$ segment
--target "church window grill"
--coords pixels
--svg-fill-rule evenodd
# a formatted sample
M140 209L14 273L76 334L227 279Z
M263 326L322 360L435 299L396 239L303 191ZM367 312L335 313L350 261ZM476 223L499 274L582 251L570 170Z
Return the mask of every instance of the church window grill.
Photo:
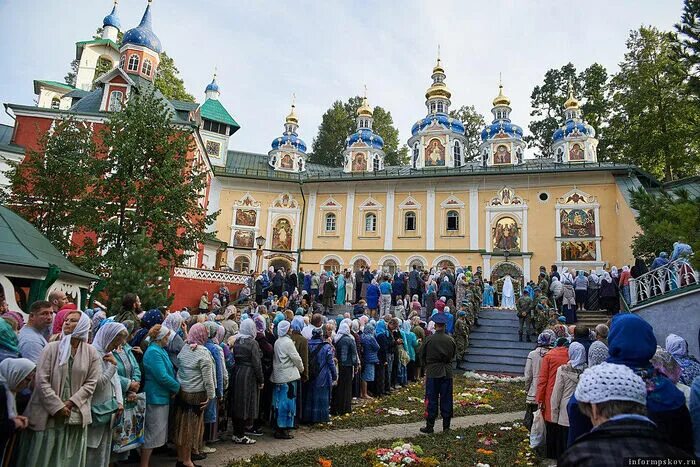
M116 112L121 110L124 96L123 92L114 90L116 91L111 91L109 101L108 110L111 112Z
M416 229L416 216L415 212L411 211L407 211L404 216L405 224L405 231L415 231Z
M336 230L336 214L332 213L328 213L325 217L325 231L328 232L335 232Z
M140 60L138 54L134 54L130 56L128 64L128 71L138 71Z
M377 219L376 214L372 213L368 213L365 217L365 232L376 232L377 226Z
M145 59L142 66L142 73L147 76L150 77L152 73L152 63L149 59Z
M119 66L119 68L124 69L124 67L126 59L126 55L122 55L120 59Z
M417 142L414 146L413 153L413 159L412 163L414 169L415 167L416 169L419 156L419 146Z
M234 261L234 273L248 273L250 266L250 259L246 256L238 256Z
M373 171L377 172L378 171L380 170L380 158L377 156L376 155L373 161Z
M60 100L58 97L54 97L51 102L51 109L58 110L60 106Z
M457 211L452 210L447 212L447 224L446 228L448 232L459 231L459 215Z
M459 168L462 164L462 155L461 146L459 142L455 142L454 151L453 149L454 161L454 166Z
M435 103L431 103L430 107L431 113L435 113L436 109L436 105Z
M444 103L442 102L438 102L437 105L437 112L440 113L444 113Z

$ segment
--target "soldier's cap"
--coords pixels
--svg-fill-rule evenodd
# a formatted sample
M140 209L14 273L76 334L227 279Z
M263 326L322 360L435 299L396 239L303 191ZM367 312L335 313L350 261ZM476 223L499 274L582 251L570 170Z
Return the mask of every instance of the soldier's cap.
M559 316L558 319L558 321L565 323L566 321L566 317L562 316Z
M431 317L431 320L436 324L447 324L448 320L448 317L443 313L437 313Z

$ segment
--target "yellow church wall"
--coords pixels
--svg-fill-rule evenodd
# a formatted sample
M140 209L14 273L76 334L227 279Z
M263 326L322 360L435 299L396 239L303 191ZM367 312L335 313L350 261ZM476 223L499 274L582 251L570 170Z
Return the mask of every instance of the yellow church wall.
M313 234L314 240L313 244L315 249L333 250L342 249L345 229L347 219L346 218L347 192L322 193L318 193ZM326 226L326 216L331 213L336 214L336 228L335 232L327 232L325 228ZM332 203L334 202L339 205L336 209L328 206L323 206L327 203Z
M631 208L621 192L619 186L616 186L616 212L618 220L617 225L618 227L617 232L618 246L617 250L618 256L616 266L625 265L634 265L634 257L631 246L631 242L634 236L642 231L636 221L636 216L635 211Z
M386 201L387 197L386 192L364 191L357 191L355 195L354 221L353 232L354 237L353 242L353 250L363 251L368 250L383 249L384 245L386 218ZM365 232L365 217L370 213L374 213L377 217L377 224L375 232ZM368 201L378 203L377 208L362 208L362 205Z
M395 196L394 223L394 237L393 246L395 250L407 250L412 251L424 249L426 240L425 236L426 222L426 210L427 196L425 191L417 191L396 191ZM404 216L407 211L412 211L416 213L416 217L417 223L415 232L405 231L405 220ZM410 197L415 200L417 206L403 209L399 206Z
M434 218L435 228L435 247L439 250L465 250L469 249L469 236L470 232L469 217L469 191L456 191L442 192L436 190L435 199L435 214ZM458 231L447 231L447 213L451 211L457 211L459 215L458 222ZM443 206L448 200L459 204L452 204Z

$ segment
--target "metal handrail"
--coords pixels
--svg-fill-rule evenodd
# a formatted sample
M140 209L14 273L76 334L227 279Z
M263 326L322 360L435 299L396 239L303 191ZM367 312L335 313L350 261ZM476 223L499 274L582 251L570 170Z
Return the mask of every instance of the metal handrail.
M630 279L630 287L631 307L634 307L653 298L659 297L683 288L699 283L700 279L700 275L685 258L680 258L663 266L652 270L636 278Z

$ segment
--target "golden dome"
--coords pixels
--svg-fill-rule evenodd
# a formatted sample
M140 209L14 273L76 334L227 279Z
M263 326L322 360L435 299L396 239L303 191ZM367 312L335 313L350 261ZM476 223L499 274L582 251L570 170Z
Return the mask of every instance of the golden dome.
M290 113L286 118L286 123L298 124L298 119L295 113L295 106L296 105L292 104Z
M437 98L443 98L450 99L451 93L447 85L443 82L434 82L427 91L425 95L426 99Z
M362 105L358 108L357 112L357 116L363 116L372 117L373 115L373 111L371 107L369 106L368 101L366 96L364 96L362 101Z
M445 72L440 63L440 58L438 58L435 66L433 69L433 74L439 73L444 74L445 74Z
M502 84L499 84L499 93L497 97L493 99L493 106L499 106L503 105L508 106L510 105L510 99L506 96L503 93L503 88Z
M569 94L567 99L564 104L564 108L567 109L578 109L580 106L579 100L574 97L572 84L569 81Z

